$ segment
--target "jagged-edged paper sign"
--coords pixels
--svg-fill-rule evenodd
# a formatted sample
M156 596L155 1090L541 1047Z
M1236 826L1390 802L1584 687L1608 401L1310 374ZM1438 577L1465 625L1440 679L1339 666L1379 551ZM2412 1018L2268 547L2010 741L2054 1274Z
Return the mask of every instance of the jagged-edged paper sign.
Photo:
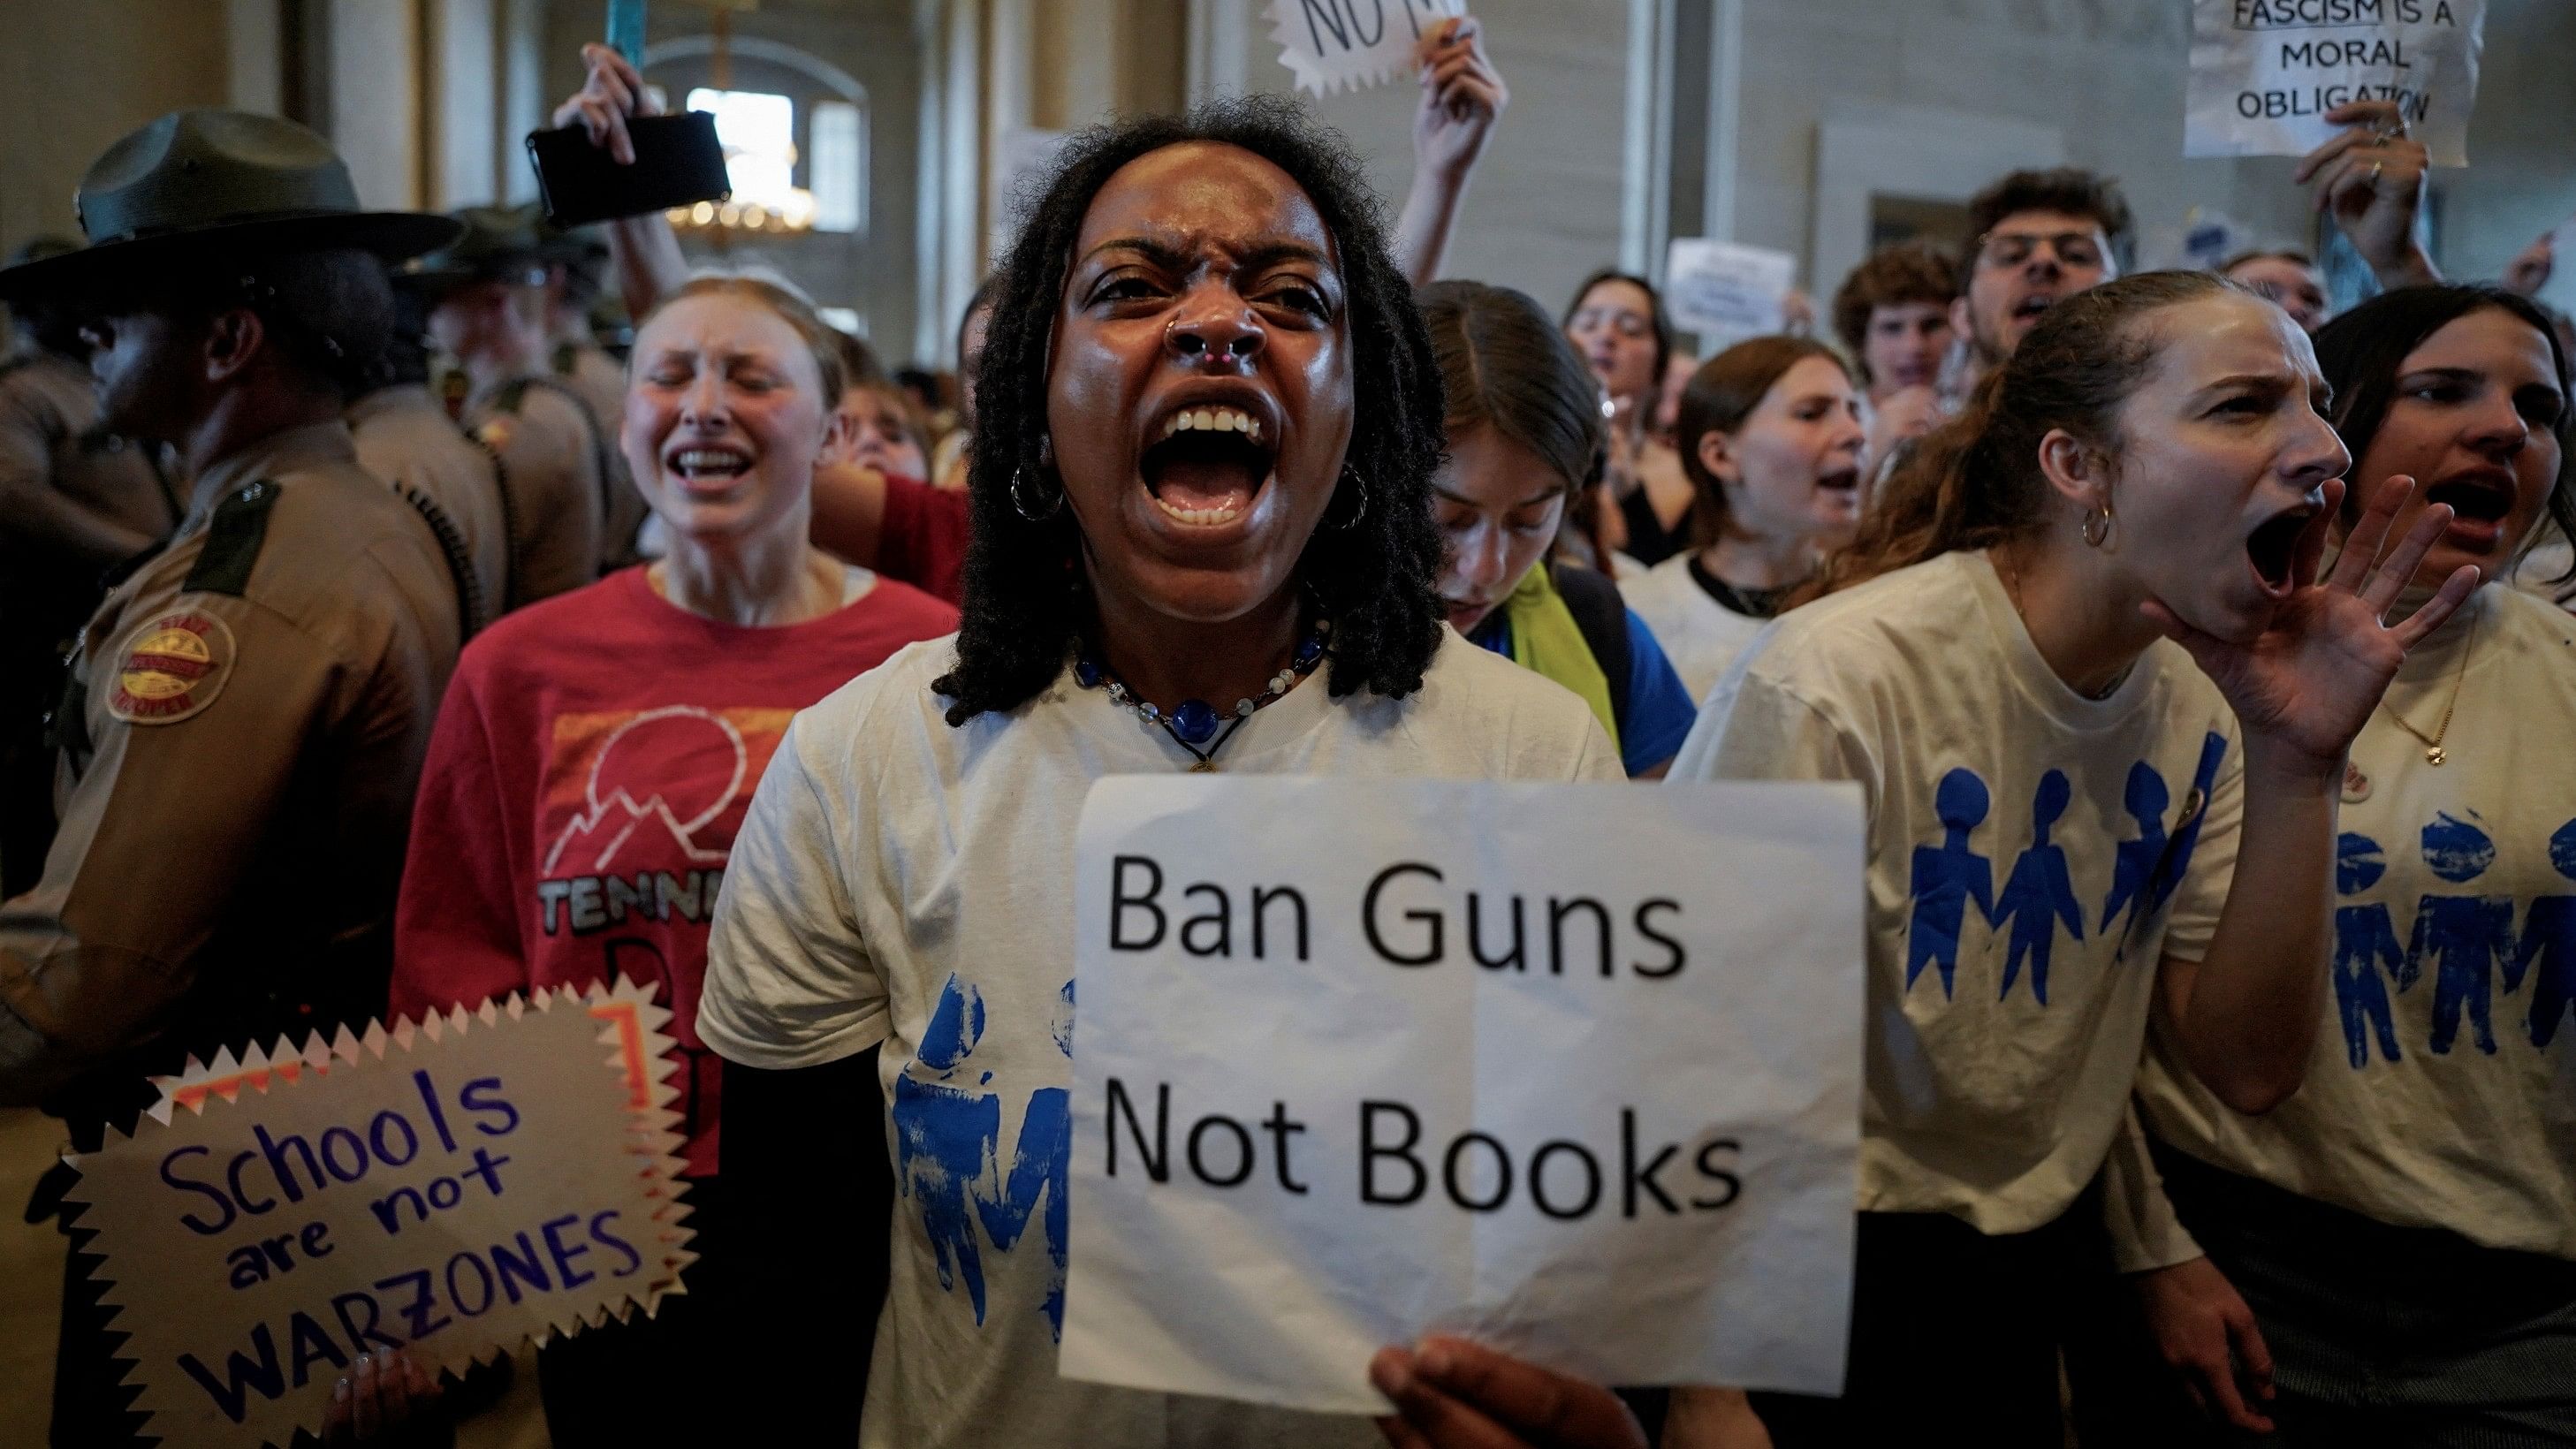
M1296 86L1320 96L1344 87L1357 89L1378 85L1413 73L1415 48L1422 33L1440 19L1465 14L1464 0L1271 0L1272 39L1282 47L1280 61L1294 73Z
M286 1445L299 1427L318 1431L335 1382L360 1352L404 1345L426 1374L459 1369L542 1337L657 1308L693 1259L678 1190L681 1162L667 1012L644 986L623 983L484 1004L480 1009L224 1056L162 1082L164 1097L129 1136L112 1132L102 1151L78 1157L77 1231L95 1230L112 1322L152 1435L188 1446Z

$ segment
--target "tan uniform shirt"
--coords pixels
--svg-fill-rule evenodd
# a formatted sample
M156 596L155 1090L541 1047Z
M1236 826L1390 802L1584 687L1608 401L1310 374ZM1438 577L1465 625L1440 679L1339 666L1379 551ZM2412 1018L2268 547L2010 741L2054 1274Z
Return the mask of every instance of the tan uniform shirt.
M0 573L8 574L0 608L13 641L34 630L46 651L56 651L96 602L97 579L106 569L168 533L177 521L172 497L143 447L98 432L98 411L88 373L76 363L39 352L0 361Z
M112 591L84 633L63 712L65 798L61 826L39 887L0 906L0 1102L92 1103L179 1057L381 1010L396 892L413 798L436 707L459 648L458 608L445 558L422 517L358 465L347 428L335 421L278 433L204 471L175 542Z
M524 379L487 388L469 400L464 416L469 429L499 456L513 505L516 529L514 553L518 567L517 604L524 605L586 585L598 578L607 498L601 474L603 452L582 407L555 387Z
M480 594L480 621L487 624L513 606L511 544L508 510L495 458L453 422L424 384L404 384L380 389L356 400L346 412L360 465L404 494L425 497L458 529Z
M623 366L597 345L573 344L557 349L556 371L583 399L602 432L611 474L601 568L602 574L638 561L637 538L650 508L631 480L619 440L627 381Z

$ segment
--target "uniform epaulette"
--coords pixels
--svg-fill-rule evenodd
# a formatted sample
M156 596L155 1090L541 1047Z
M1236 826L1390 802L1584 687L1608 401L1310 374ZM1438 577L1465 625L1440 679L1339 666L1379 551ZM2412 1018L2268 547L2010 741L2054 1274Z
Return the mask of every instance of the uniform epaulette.
M183 583L182 592L207 592L243 596L264 542L270 513L282 489L274 482L262 478L232 492L215 506L201 553Z

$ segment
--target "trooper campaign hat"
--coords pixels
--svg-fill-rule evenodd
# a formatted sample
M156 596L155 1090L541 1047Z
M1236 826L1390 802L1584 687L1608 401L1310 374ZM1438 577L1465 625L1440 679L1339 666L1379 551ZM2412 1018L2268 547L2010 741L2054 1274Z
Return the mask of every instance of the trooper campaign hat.
M0 271L0 298L61 300L161 268L215 257L249 260L285 252L356 248L395 263L445 244L458 233L458 223L434 213L363 211L346 165L320 135L289 120L243 112L203 108L170 112L116 142L87 170L75 202L88 245L70 253L34 259Z
M448 244L395 270L397 283L433 297L454 288L480 282L495 281L518 285L542 285L550 259L531 212L522 208L475 205L450 214L461 230Z

